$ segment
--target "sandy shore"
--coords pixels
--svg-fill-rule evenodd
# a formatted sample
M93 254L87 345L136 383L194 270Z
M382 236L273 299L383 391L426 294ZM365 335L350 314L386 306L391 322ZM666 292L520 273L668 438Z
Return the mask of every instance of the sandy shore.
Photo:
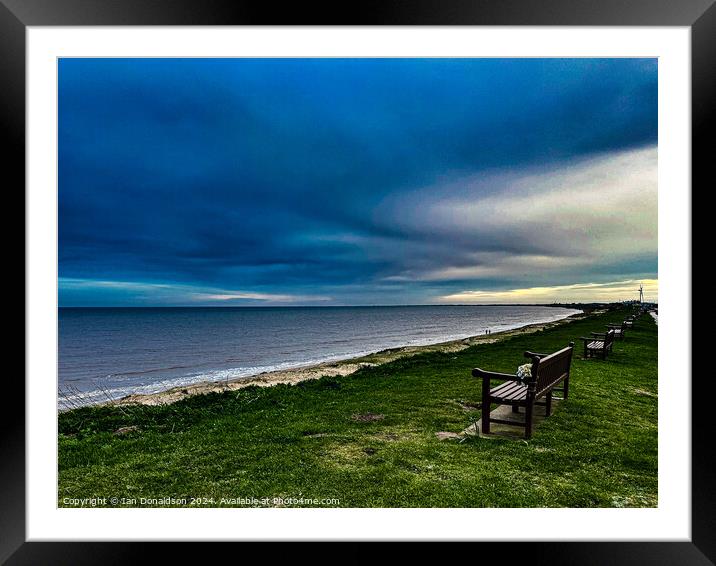
M106 404L126 405L130 404L151 405L171 404L188 396L208 393L234 390L250 386L270 386L278 384L294 384L306 380L317 379L324 376L349 375L364 367L381 365L398 359L426 352L456 352L476 344L493 343L511 336L531 333L567 323L588 316L584 314L576 314L566 318L552 322L532 324L515 329L486 335L479 335L457 340L422 346L409 346L385 350L364 356L338 361L323 363L311 366L262 373L255 376L239 378L233 380L217 382L202 382L190 385L177 387L151 394L132 394Z

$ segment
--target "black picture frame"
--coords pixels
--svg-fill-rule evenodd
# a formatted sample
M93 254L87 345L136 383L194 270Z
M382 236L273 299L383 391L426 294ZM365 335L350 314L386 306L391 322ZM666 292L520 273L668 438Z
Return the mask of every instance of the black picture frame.
M714 164L707 140L714 128L713 102L716 98L716 9L713 0L541 0L368 0L358 4L249 2L242 0L122 0L0 0L0 130L6 142L3 191L8 215L10 197L24 194L25 172L25 35L27 26L218 25L457 25L690 26L692 38L692 186L712 184ZM706 406L713 394L707 382L715 378L707 375L703 380L692 379L692 537L690 542L584 542L480 543L479 551L470 546L470 556L484 560L488 552L501 554L517 562L568 564L668 564L703 565L716 563L716 493L713 461L712 418ZM9 374L4 384L7 399L14 399L14 417L7 416L0 432L0 562L11 564L123 564L153 560L191 559L194 553L206 560L206 545L157 543L115 543L25 542L25 452L24 383ZM351 543L335 550L311 550L302 545L295 552L321 560L373 561L382 552L369 543Z

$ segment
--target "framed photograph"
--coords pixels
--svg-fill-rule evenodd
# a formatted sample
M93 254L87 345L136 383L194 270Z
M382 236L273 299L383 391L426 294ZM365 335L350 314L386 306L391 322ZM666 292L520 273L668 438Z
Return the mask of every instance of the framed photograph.
M0 0L3 124L16 186L25 186L25 382L9 379L7 396L25 409L3 429L0 559L10 564L118 562L182 555L195 549L142 542L350 542L357 556L373 541L470 541L524 560L546 555L556 563L712 563L715 559L713 469L706 387L692 377L691 194L709 165L704 138L713 125L716 10L709 2L560 3L386 2L366 5L350 19L318 6L290 12L244 3L54 2Z

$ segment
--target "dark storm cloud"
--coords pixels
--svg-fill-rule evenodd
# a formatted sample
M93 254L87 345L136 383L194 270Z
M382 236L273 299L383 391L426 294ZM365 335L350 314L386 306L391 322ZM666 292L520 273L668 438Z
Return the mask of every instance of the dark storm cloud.
M127 289L160 284L170 303L175 285L177 302L191 301L191 295L228 297L233 292L288 300L352 302L422 302L469 287L494 288L541 282L550 278L542 272L514 269L514 265L539 265L539 257L555 255L562 259L551 268L557 284L615 275L612 263L595 258L588 266L568 261L575 252L520 236L513 225L471 226L481 216L445 213L445 202L465 211L466 203L510 200L512 185L538 178L544 191L551 190L544 169L558 176L586 159L603 157L606 165L633 150L655 146L657 135L657 61L638 59L484 59L354 59L62 59L59 68L59 247L61 300L105 304L134 302ZM655 274L656 250L644 245L624 260L621 276Z

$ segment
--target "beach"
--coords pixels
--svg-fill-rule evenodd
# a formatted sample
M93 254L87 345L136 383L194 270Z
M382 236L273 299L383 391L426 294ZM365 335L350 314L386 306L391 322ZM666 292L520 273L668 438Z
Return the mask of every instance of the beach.
M125 405L129 404L152 405L170 404L194 395L235 390L251 386L265 387L280 384L294 384L308 380L314 380L326 376L348 376L363 368L379 366L403 358L431 352L458 352L475 345L494 343L515 336L526 335L569 323L584 318L585 314L575 314L557 321L525 325L519 328L423 346L407 346L388 349L364 356L331 362L322 363L309 366L266 372L250 377L233 379L220 382L205 382L172 388L164 391L147 394L132 394L115 401L108 401L104 404Z
M219 308L59 309L59 344L58 409L63 410L111 402L166 403L193 394L248 386L298 382L326 375L347 375L367 365L378 364L422 352L454 350L519 332L535 330L584 311L572 308L532 305L455 306Z

